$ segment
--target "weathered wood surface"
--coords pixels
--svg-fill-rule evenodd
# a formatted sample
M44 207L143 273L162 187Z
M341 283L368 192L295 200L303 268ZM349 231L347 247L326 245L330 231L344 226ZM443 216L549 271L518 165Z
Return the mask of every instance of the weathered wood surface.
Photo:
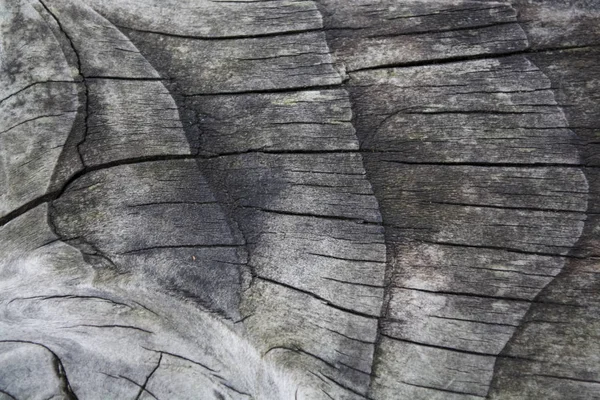
M597 153L600 106L600 9L596 1L356 0L282 1L0 0L1 30L0 123L0 399L91 398L180 399L600 399L599 180Z

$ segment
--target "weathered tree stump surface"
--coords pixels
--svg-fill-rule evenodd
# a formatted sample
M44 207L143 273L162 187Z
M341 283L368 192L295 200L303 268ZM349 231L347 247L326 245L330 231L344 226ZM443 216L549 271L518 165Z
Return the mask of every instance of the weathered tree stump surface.
M0 189L0 399L483 399L600 399L600 2L593 0L235 0L0 0Z

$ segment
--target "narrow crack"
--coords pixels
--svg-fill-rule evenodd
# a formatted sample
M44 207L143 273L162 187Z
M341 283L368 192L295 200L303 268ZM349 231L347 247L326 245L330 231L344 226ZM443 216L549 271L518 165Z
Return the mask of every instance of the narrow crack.
M122 375L114 375L103 372L99 372L102 374L111 378L116 379L121 379L125 380L139 388L143 388L143 386L129 377ZM153 393L146 388L142 389L142 393L144 391L154 398L154 399L159 400Z
M326 374L322 373L319 373L323 376L341 388L350 392L362 398L369 400L374 400L367 394L362 393L348 386L341 383L330 376Z
M88 125L90 112L89 107L90 102L89 97L89 87L84 74L83 73L81 57L80 56L73 41L70 36L66 31L58 18L43 1L45 0L39 0L39 1L48 14L55 20L61 32L67 40L76 58L78 73L84 88L85 105L84 126L84 130L81 141L75 146L80 159L81 164L85 169L85 163L81 151L81 147L87 138L88 132Z
M111 329L115 328L120 329L130 329L149 334L154 334L154 332L141 328L134 326L114 324L99 325L91 324L78 324L76 325L60 327L64 329L69 329L81 327L97 328L102 329L104 328Z
M565 168L573 168L580 169L586 165L579 163L554 163L538 162L530 163L512 162L508 163L504 162L481 162L459 161L411 161L389 160L383 159L379 162L386 163L391 163L407 165L443 166L467 166L491 168L552 168L556 167ZM400 152L388 151L382 151L365 149L360 151L368 155L369 154L386 153L398 153Z
M338 370L338 368L332 363L318 356L303 349L299 347L293 347L295 348L284 346L275 346L270 348L263 354L263 358L267 356L271 351L276 350L284 350L289 351L300 354L303 354L315 359L323 363L334 370Z
M176 358L186 361L199 366L211 372L212 373L219 373L219 371L199 362L183 356L173 353L162 350L157 350L149 348L142 346L144 349L152 352L159 353L161 356L165 354L170 356Z
M565 303L541 301L533 299L522 298L518 297L489 295L469 292L460 292L440 290L434 290L411 287L396 285L392 285L393 288L414 291L439 295L449 296L468 297L475 298L496 300L526 303L534 303L558 306L581 308L581 306Z
M516 328L520 326L519 325L504 323L497 323L478 320L459 318L454 318L442 316L434 315L427 315L427 317L431 317L432 318L453 321L467 322L477 324L482 324L491 326L512 327Z
M260 207L250 206L240 206L240 208L245 209L251 209L271 214L277 214L287 216L297 216L304 217L317 218L331 220L338 220L360 224L381 226L381 224L377 222L371 221L367 221L363 219L359 218L341 216L331 215L326 215L310 213L295 212L291 211L273 210Z
M468 56L444 57L437 58L420 61L407 62L383 64L377 66L360 68L348 71L351 80L351 75L357 72L383 70L393 68L398 68L421 67L433 66L463 62L482 60L496 60L521 55L528 55L556 51L564 51L595 48L600 47L600 45L593 45L591 46L573 46L533 48L529 47L523 50L513 51L509 51L501 53L491 54L483 54Z
M557 257L565 259L574 258L579 259L583 259L586 257L569 254L564 254L561 252L554 253L550 252L533 251L510 247L505 246L483 245L450 242L444 241L433 241L422 239L418 239L418 241L423 243L437 245L465 248L500 250L517 254L530 255L534 255L550 257ZM560 248L561 246L552 246ZM406 228L400 228L401 229L408 229ZM544 247L550 247L549 245Z
M294 291L302 293L307 295L315 299L320 301L326 305L340 311L351 314L357 316L369 319L376 319L380 316L377 315L369 314L351 309L335 304L328 300L314 293L307 290L301 289L291 285L268 278L256 274L255 278L266 282L290 289Z
M494 23L475 25L443 29L418 30L414 31L395 33L367 35L363 37L368 38L372 38L376 39L381 38L393 38L405 36L417 37L426 35L437 34L441 34L455 32L475 31L488 28L511 25L517 26L518 25L517 21L503 21ZM515 38L508 41L521 42L526 41L526 38ZM483 42L479 42L476 44L480 44ZM343 31L343 28L339 29Z
M207 41L225 41L249 39L259 39L266 38L296 36L300 34L323 32L322 28L305 29L291 30L283 32L277 32L248 35L238 35L216 36L185 35L153 30L147 30L134 28L122 25L115 25L116 27L123 30L146 34L151 34L169 37L184 39Z
M15 396L4 390L0 389L0 394L2 394L10 398L10 399L17 400L17 398Z
M383 289L387 288L385 286L369 284L364 283L360 282L355 282L337 279L329 277L321 277L321 279L332 281L344 284L360 286L379 289Z
M159 353L159 358L157 363L153 370L150 373L146 378L139 391L135 399L135 400L139 400L143 393L148 390L146 388L150 380L153 375L159 368L163 357L163 353ZM155 397L156 398L157 397L153 395L153 397Z
M312 255L314 256L333 259L342 261L357 262L376 263L381 264L385 262L371 259L364 259L350 258L338 257L327 254L310 252L306 252L306 254ZM330 278L334 281L336 279ZM349 282L344 282L347 283L351 283ZM360 284L358 283L353 283L356 284Z
M507 210L530 211L548 212L553 213L576 214L581 214L586 215L585 211L563 209L540 207L527 207L511 206L501 205L481 204L463 203L459 202L439 201L431 201L430 204L448 205L455 206L477 208Z
M263 89L242 90L234 91L206 92L186 94L184 93L180 95L185 98L190 97L217 96L247 95L260 94L268 94L287 93L289 94L300 93L308 91L331 91L335 90L339 91L341 87L341 84L336 84L332 85L304 85L296 87L281 88Z
M130 250L119 253L119 255L123 255L139 253L148 252L148 251L164 249L182 249L186 248L197 249L207 248L226 249L236 249L243 248L243 245L231 244L193 244L185 245L171 245L153 246L149 247Z
M80 83L76 81L60 80L48 80L46 81L37 81L29 84L20 89L15 92L12 93L6 97L2 99L0 99L0 104L1 104L6 101L24 91L34 86L42 84L51 83L64 83L75 84Z
M409 344L442 350L447 351L468 355L472 355L486 357L496 357L499 355L495 353L486 353L482 352L459 349L451 347L431 344L422 342L415 341L407 339L391 336L385 333L382 333L382 336L388 339Z
M60 382L60 388L64 395L67 400L76 400L78 399L72 388L68 379L64 365L61 360L55 352L47 346L37 342L22 340L0 340L0 343L17 343L34 345L39 346L47 350L53 356L53 360L55 372Z
M79 300L97 300L107 302L114 305L123 307L132 308L130 305L105 298L97 296L85 295L77 295L73 294L71 295L52 295L42 296L20 297L16 297L10 300L7 304L10 304L16 301L37 300L42 300L40 301L57 299L60 300L72 300L70 299Z
M160 156L144 156L136 158L124 159L96 165L84 168L75 173L68 179L64 183L60 189L55 190L28 202L4 216L0 218L0 227L3 226L34 208L42 204L53 201L61 197L66 191L69 185L83 176L92 172L115 167L140 163L160 161L187 160L193 160L197 158L192 155L162 155Z

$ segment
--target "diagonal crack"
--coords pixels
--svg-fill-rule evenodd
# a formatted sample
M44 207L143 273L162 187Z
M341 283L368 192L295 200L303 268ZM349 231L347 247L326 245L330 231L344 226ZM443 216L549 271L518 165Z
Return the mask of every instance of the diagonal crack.
M43 348L49 352L53 357L54 371L58 378L60 382L60 388L64 395L66 400L76 400L78 399L73 390L68 379L64 366L61 360L55 352L47 346L43 344L31 341L23 340L18 340L0 340L0 343L17 343L34 345L39 346Z
M135 400L139 400L144 391L148 391L146 388L149 382L153 375L158 369L160 367L163 356L163 354L159 352L159 357L156 365L154 368L146 378L139 391L135 399ZM156 398L153 394L152 396Z

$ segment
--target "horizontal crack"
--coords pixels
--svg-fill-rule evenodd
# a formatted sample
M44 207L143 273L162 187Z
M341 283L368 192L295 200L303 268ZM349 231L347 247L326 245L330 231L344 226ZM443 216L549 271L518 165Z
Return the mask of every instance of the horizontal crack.
M339 260L343 261L358 262L380 263L381 264L385 263L384 261L380 261L369 259L362 259L348 258L338 257L326 254L309 252L306 252L306 254L321 257Z
M339 220L343 221L352 222L359 224L374 225L379 226L382 224L375 222L367 221L363 219L359 218L348 217L331 215L325 215L319 214L307 213L288 211L274 210L251 206L241 206L241 208L246 209L252 209L267 213L274 214L284 215L289 216L297 216L304 217L319 218L333 220Z
M379 70L394 68L402 68L428 66L441 65L480 60L489 60L510 57L520 55L527 55L555 51L577 50L580 49L599 48L600 46L565 46L563 47L547 47L534 49L530 47L526 49L517 51L508 51L503 53L489 54L483 54L468 56L445 57L435 58L427 60L407 62L384 64L372 67L357 68L357 69L347 71L351 78L352 73L364 71Z
M129 308L133 308L130 305L105 298L97 296L70 295L69 295L50 295L46 296L41 296L21 297L13 298L7 303L10 304L16 301L35 300L46 300L63 299L68 300L72 299L79 300L98 300L106 302L120 306L124 306Z
M242 245L228 244L190 244L186 245L182 244L183 245L168 245L152 246L145 248L136 249L118 253L120 255L133 254L137 253L163 249L173 249L188 248L195 249L206 248L229 249L235 249L242 248Z
M146 333L151 334L155 333L154 332L141 328L133 326L126 325L112 324L103 325L85 324L77 324L79 325L65 326L61 328L66 329L68 329L80 327L99 328L105 328L130 329L135 330Z
M322 32L323 28L321 28L290 30L283 32L264 33L260 34L246 35L211 36L187 35L177 34L152 30L148 30L138 29L121 25L115 25L117 28L140 33L148 34L152 34L175 38L208 41L225 41L245 39L256 39L277 37L294 36L305 33L318 32Z
M502 246L480 245L457 243L441 241L430 241L422 239L417 240L423 243L437 245L456 247L465 248L486 249L491 250L499 250L517 254L532 255L536 255L550 257L581 259L586 258L582 256L578 256L570 254L564 254L544 252L532 251L525 250L514 248Z
M459 161L411 161L387 160L383 159L378 162L411 165L442 166L470 166L496 168L551 168L555 167L568 168L579 168L588 167L584 164L578 163L546 163L542 162L524 163L513 162L515 163L500 162L496 163L492 162L481 162ZM381 153L396 153L387 151L378 152L377 150L372 151L365 149L360 151L366 155Z
M512 210L536 211L545 212L559 213L578 214L586 214L586 211L571 210L550 208L538 207L528 207L506 206L495 205L479 204L475 204L455 202L431 201L430 204L448 205L464 207L483 208L489 209Z
M459 292L440 290L431 290L419 288L408 287L396 285L392 285L392 288L415 291L425 293L448 296L468 297L486 299L507 301L516 302L541 304L570 307L580 308L584 307L577 305L557 302L553 302L537 300L533 300L522 298L507 296L498 296L464 292Z
M34 86L42 84L51 83L62 83L77 84L82 83L74 80L73 81L63 80L62 80L50 80L46 81L38 81L31 83L16 91L12 93L6 97L2 99L0 99L0 104L16 95Z
M191 94L182 94L181 97L191 97L214 96L250 95L255 94L291 93L290 94L308 91L332 91L334 90L339 91L342 87L339 83L334 85L306 85L295 87L266 89L244 90L230 91L206 92Z
M387 287L380 285L375 285L358 282L356 282L346 281L329 277L321 277L321 279L328 280L340 283L352 285L361 286L365 287L381 289L385 289Z

